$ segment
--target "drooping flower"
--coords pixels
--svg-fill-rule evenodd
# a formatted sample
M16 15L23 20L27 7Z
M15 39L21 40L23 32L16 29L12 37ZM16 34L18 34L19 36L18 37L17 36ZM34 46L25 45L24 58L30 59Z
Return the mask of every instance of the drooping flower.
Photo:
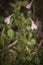
M10 23L10 16L9 16L5 18L4 17L4 22L8 24Z
M32 30L37 29L37 25L35 24L33 20L31 20L32 23L31 28Z
M31 9L32 3L34 1L31 1L26 7L27 9Z

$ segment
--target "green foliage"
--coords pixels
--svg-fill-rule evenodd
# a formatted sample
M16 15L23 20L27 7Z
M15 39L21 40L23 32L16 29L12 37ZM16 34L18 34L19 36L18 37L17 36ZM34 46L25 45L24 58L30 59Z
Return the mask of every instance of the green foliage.
M2 62L2 65L11 65L11 63L15 65L35 65L36 64L36 65L39 65L40 64L40 61L38 55L36 54L36 50L35 49L37 45L37 42L36 39L34 37L33 33L34 33L36 30L33 30L31 29L31 20L30 20L32 16L31 10L30 10L26 12L27 14L26 16L24 16L24 13L20 13L20 8L21 8L21 6L26 6L27 3L28 3L28 0L25 1L25 0L23 0L23 2L19 1L16 2L15 4L14 3L10 3L10 5L13 7L13 14L10 15L10 21L9 24L6 23L6 25L4 21L4 25L2 21L3 21L3 18L2 17L0 17L0 20L1 22L0 23L2 23L3 25L1 29L1 34L0 34L0 43L2 45L2 49L1 50L2 51L2 54L4 57L3 52L5 53L5 52L9 54L6 54L6 56L5 56L6 58L3 57L2 60L3 60L3 58L6 60ZM11 58L12 61L9 60L9 57ZM17 40L17 43L14 42ZM6 56L8 56L8 60ZM12 48L15 48L12 50ZM11 53L10 50L12 50ZM11 58L11 56L13 57ZM36 55L37 55L37 58ZM12 59L13 58L13 60ZM8 62L8 61L10 61ZM35 53L35 54L34 54ZM39 55L40 56L40 55ZM7 62L6 61L7 61ZM9 63L10 62L10 63Z

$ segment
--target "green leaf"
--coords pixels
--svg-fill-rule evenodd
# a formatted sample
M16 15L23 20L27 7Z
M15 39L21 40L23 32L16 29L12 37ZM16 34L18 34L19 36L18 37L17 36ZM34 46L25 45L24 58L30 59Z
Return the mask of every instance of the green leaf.
M37 57L35 57L35 64L39 64L38 65L40 64L40 59Z
M34 46L36 44L36 40L34 39L32 39L31 42Z
M7 34L10 39L14 39L14 31L11 29L10 28L7 32Z
M12 63L15 65L19 65L19 60L16 60Z
M31 28L32 27L28 26L26 28L29 32Z
M3 37L2 35L0 41L2 45L4 45L6 40L6 34L3 34Z
M13 55L13 56L15 59L18 55L19 54L15 52Z
M33 57L32 55L27 55L26 59L29 61L31 61Z
M29 38L33 38L31 37L33 36L31 32L29 34Z

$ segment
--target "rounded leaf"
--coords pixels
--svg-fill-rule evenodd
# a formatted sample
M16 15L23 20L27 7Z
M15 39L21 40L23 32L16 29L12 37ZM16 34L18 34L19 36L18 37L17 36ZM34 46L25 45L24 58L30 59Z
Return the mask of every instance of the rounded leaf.
M31 42L34 46L36 44L36 40L34 39L32 39Z
M8 37L11 39L15 38L14 37L14 31L11 29L10 28L7 32Z

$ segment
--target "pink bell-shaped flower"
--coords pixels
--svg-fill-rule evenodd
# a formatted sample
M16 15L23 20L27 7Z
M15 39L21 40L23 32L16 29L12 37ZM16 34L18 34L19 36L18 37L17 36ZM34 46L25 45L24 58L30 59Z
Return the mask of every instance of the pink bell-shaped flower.
M32 0L26 7L27 9L31 9L32 4Z

